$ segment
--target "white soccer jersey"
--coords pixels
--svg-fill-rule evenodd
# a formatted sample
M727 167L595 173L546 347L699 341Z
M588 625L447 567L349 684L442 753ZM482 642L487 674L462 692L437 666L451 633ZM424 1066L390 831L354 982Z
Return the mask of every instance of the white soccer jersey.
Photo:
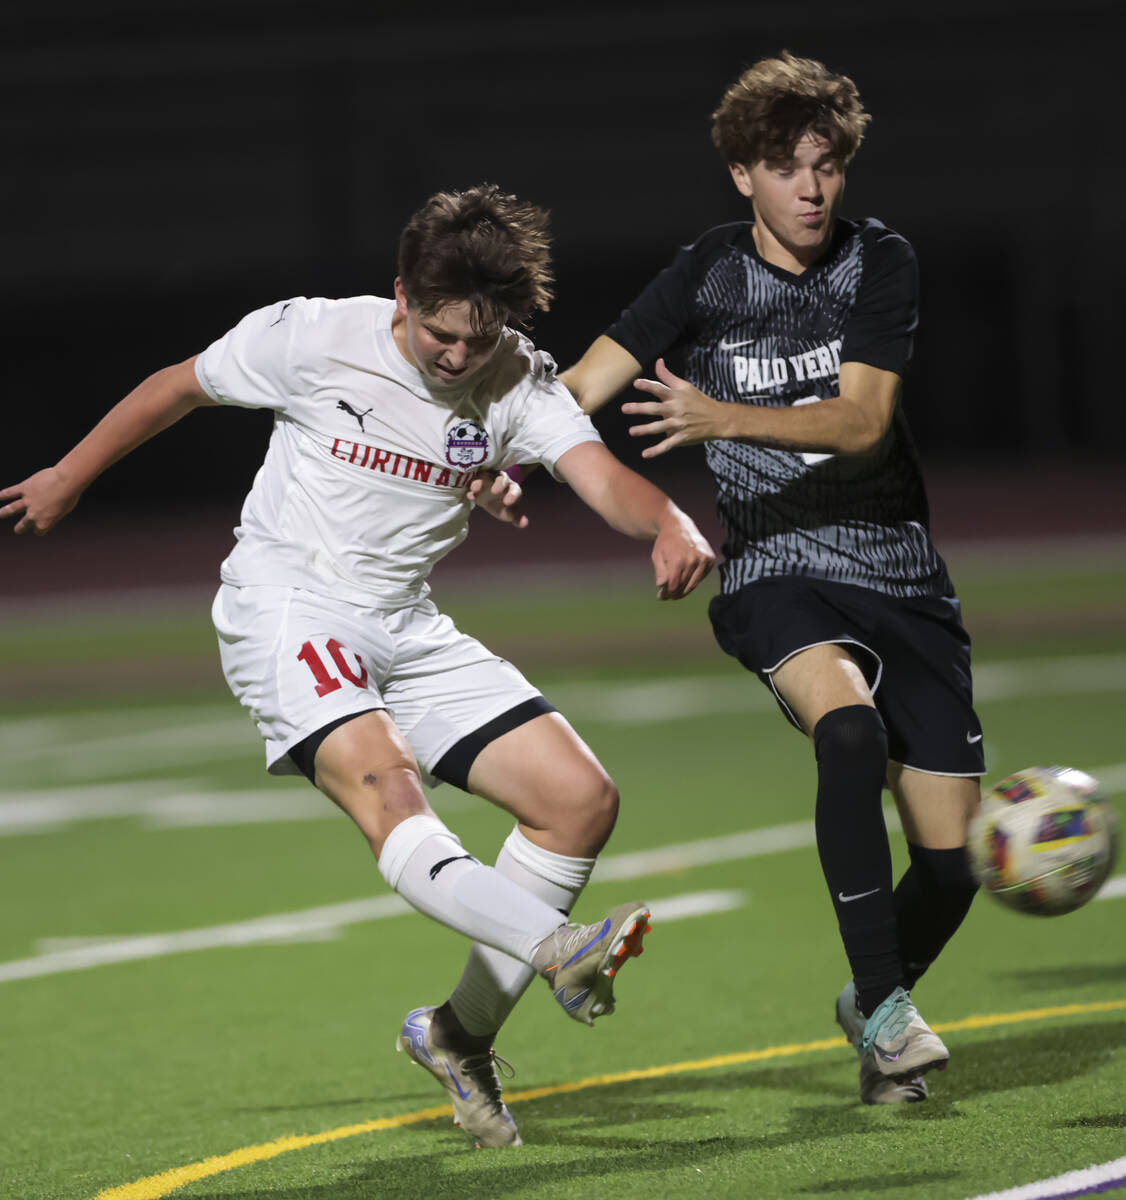
M202 390L219 403L274 409L275 423L266 456L243 507L237 545L220 569L223 581L237 585L270 584L300 587L358 604L405 604L427 593L426 579L434 564L465 538L470 509L465 492L479 469L539 461L551 471L567 449L600 438L593 425L555 375L555 363L520 334L506 328L493 360L461 388L434 387L400 352L391 334L395 301L367 296L336 300L295 298L252 312L198 357L195 370Z

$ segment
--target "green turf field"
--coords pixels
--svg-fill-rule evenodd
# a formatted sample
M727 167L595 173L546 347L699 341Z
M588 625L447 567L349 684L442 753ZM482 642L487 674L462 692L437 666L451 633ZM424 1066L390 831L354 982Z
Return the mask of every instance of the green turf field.
M832 1003L847 974L811 838L813 765L802 739L784 724L761 687L714 650L704 622L705 595L676 605L651 602L644 581L529 583L505 600L472 588L438 596L463 625L515 659L570 717L610 769L624 795L621 822L576 915L591 921L613 904L639 896L655 905L647 953L621 977L618 1012L591 1030L568 1021L537 983L497 1043L518 1072L506 1087L526 1145L515 1151L468 1152L431 1080L392 1049L406 1010L443 999L461 970L462 940L416 914L399 912L358 833L305 783L267 778L257 737L218 678L206 610L12 618L0 633L0 1066L0 1195L11 1200L144 1200L165 1195L280 1200L428 1197L445 1188L462 1197L851 1197L959 1200L1115 1159L1126 1153L1126 896L1099 899L1072 916L1043 920L1014 915L982 897L941 962L915 992L921 1010L945 1035L953 1057L926 1104L888 1111L858 1104L855 1060L832 1021ZM1031 763L1066 761L1101 775L1121 811L1126 790L1126 568L1080 558L1069 563L968 561L958 575L975 651L991 779ZM511 823L481 803L441 787L433 803L473 853L493 854Z

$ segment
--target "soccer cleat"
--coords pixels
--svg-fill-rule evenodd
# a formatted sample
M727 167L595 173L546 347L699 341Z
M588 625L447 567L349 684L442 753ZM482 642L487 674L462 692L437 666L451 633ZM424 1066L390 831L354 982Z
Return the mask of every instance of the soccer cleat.
M929 1069L944 1069L949 1057L947 1048L920 1016L905 989L897 987L875 1010L865 1022L856 1045L863 1072L869 1076L869 1092L877 1086L876 1075L908 1086ZM838 1002L838 1016L845 1009L846 1019L848 1005ZM862 1014L856 1012L855 1021L863 1020ZM847 987L840 998L845 999L848 991Z
M836 1001L835 1014L837 1022L851 1045L857 1049L860 1060L859 1080L861 1102L869 1105L918 1102L928 1099L928 1087L923 1073L918 1071L901 1080L881 1074L872 1055L859 1053L859 1044L863 1036L867 1020L857 1007L854 981L850 980Z
M931 1069L944 1069L950 1054L941 1040L922 1019L905 989L897 987L875 1010L867 1021L858 1047L862 1055L871 1055L881 1075L902 1080Z
M501 1098L501 1086L497 1071L498 1065L512 1075L512 1067L491 1049L485 1051L437 1045L433 1031L434 1007L423 1007L411 1011L403 1020L400 1034L396 1040L396 1049L406 1053L414 1062L428 1070L448 1092L453 1105L454 1121L478 1148L510 1147L523 1145L515 1121Z
M627 960L642 953L642 938L650 931L648 907L640 903L629 903L616 907L603 922L590 925L564 924L547 937L535 951L532 965L548 983L556 1000L573 1019L592 1025L594 1018L614 1012L613 979Z

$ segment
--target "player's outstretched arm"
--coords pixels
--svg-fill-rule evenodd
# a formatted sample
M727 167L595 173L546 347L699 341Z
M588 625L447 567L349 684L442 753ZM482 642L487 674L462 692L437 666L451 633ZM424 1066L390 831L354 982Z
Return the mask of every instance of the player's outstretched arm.
M891 422L901 386L898 374L856 362L842 363L839 374L839 395L819 401L778 408L718 402L667 369L662 359L657 361L656 380L635 380L635 388L650 395L653 399L623 403L623 414L654 417L652 421L630 427L630 436L661 437L659 442L642 450L642 457L653 458L679 446L720 439L741 440L790 451L850 455L868 454L880 444Z
M194 372L195 357L160 370L144 380L103 417L90 433L52 467L37 472L18 484L0 490L0 517L17 517L13 532L45 534L74 508L84 490L110 465L196 407L214 403L200 388Z
M601 335L594 341L579 361L558 376L588 415L596 412L633 381L641 373L641 365L635 357L607 336Z
M615 529L631 537L654 542L652 557L658 599L679 599L691 592L710 571L715 561L714 551L692 521L660 490L624 465L600 442L585 442L566 452L556 463L556 471L581 499Z

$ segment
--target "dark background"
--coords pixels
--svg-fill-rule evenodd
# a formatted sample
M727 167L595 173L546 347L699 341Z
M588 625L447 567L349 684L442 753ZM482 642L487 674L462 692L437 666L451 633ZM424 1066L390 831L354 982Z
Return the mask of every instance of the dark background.
M709 116L727 83L749 62L783 48L820 58L855 79L874 122L849 176L844 215L875 215L913 241L923 269L922 323L906 401L927 466L989 471L989 463L1066 462L1073 472L1115 472L1126 438L1121 379L1123 245L1122 58L1112 3L981 0L915 8L886 0L789 0L785 3L573 4L565 8L233 0L112 0L80 7L46 2L6 7L0 19L0 88L3 92L2 336L5 385L0 482L14 482L56 458L147 372L200 351L248 310L289 295L390 294L398 229L431 191L490 180L552 209L559 297L534 336L566 366L676 251L710 226L747 215L709 138ZM102 477L83 501L84 514L236 507L262 455L269 417L225 410L200 412ZM609 410L599 424L625 457L621 415ZM698 463L690 454L661 463L664 479Z

